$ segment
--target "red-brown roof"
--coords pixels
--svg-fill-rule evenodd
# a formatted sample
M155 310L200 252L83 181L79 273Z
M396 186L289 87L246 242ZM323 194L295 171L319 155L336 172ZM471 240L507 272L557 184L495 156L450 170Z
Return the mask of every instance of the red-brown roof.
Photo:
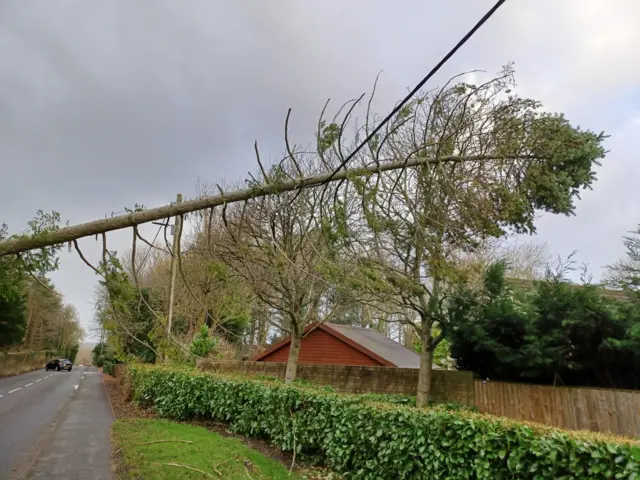
M335 337L385 366L405 368L419 368L420 356L374 329L327 323L315 323L311 324L305 328L305 334L317 328ZM252 360L259 361L279 349L284 347L290 343L289 337L255 356Z

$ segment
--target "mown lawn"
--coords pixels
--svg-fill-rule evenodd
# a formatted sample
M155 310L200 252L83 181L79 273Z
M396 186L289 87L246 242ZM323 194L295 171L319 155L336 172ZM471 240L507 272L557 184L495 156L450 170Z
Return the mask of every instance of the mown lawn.
M241 479L245 480L272 479L299 479L294 473L290 475L287 469L279 462L249 448L237 439L224 437L201 427L161 420L145 419L122 419L115 422L113 426L113 450L119 452L127 468L130 478L149 480L156 479L190 479L221 478L230 480Z

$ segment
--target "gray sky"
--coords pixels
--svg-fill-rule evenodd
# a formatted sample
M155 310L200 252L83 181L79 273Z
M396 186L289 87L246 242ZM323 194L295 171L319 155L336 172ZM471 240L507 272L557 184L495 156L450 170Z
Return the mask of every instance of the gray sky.
M172 201L178 191L192 197L197 181L234 182L254 167L253 140L259 140L265 158L282 152L284 115L291 106L293 136L304 144L313 134L318 115L327 97L342 102L369 91L377 73L383 69L376 109L385 114L491 6L493 1L364 0L305 2L291 0L181 1L55 1L0 2L0 222L8 223L12 231L21 231L37 209L56 210L74 225L135 205L156 206ZM536 241L548 241L553 253L565 256L577 248L579 260L588 262L597 280L604 266L623 253L620 237L640 221L640 199L632 193L640 178L637 153L640 149L640 3L636 0L510 0L444 68L438 80L463 71L480 68L494 74L506 62L514 61L520 94L540 99L549 110L563 111L574 124L612 134L606 145L610 150L593 191L584 193L575 218L545 216L539 220ZM75 255L64 253L60 270L51 276L58 287L78 309L85 328L92 322L95 276ZM123 251L130 245L130 231L110 235L110 248ZM85 239L81 245L97 262L98 244Z

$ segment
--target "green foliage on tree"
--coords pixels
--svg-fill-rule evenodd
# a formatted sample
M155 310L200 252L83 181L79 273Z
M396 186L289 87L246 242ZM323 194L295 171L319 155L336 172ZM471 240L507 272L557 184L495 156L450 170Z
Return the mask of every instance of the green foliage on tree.
M64 348L60 353L62 357L70 360L74 362L77 355L80 347L79 342Z
M94 366L99 367L103 367L105 362L117 363L118 361L115 355L115 352L113 348L109 343L105 342L100 342L93 348L92 353L92 362Z
M237 344L245 333L250 320L251 312L251 305L247 300L246 286L242 285L234 276L230 268L219 260L201 257L197 259L203 275L210 290L206 304L207 308L206 321L207 326L215 331L215 334L231 343Z
M451 345L447 338L443 338L437 345L433 351L433 360L434 364L447 369L455 369L455 363L451 357L450 354ZM420 354L422 350L422 344L419 338L415 337L413 345L413 351ZM437 326L433 326L433 333L434 337L439 337L442 333L441 329Z
M24 291L25 287L24 273L17 259L3 256L0 260L0 347L14 345L20 342L24 337L26 327L25 306L26 299ZM6 239L7 234L7 225L0 225L0 240Z
M26 328L26 323L25 310L26 296L21 292L9 295L6 289L0 297L0 347L5 347L19 344L24 339ZM2 267L0 264L0 277L3 277Z
M217 341L210 333L209 328L203 324L199 332L194 338L189 348L190 351L195 357L204 358L215 352L217 345Z
M59 296L51 292L54 287L47 275L58 268L58 259L57 254L62 246L54 246L27 252L19 256L7 256L0 258L0 347L20 346L32 349L49 349L70 356L78 352L74 348L82 334L77 318L77 313L70 305L64 305ZM46 213L40 210L32 220L28 222L31 235L37 237L59 228L60 216L57 212ZM9 238L7 226L3 223L0 227L0 241ZM10 238L19 239L24 235L15 235Z
M156 362L155 340L161 337L158 333L159 326L154 312L154 308L158 302L149 289L143 288L138 290L130 279L114 252L110 252L100 266L103 273L103 277L100 283L104 290L105 298L102 298L97 313L99 321L105 330L110 334L116 354L123 359L132 359L146 363L152 363Z
M591 186L595 180L595 167L604 156L604 135L574 127L563 115L543 111L539 102L512 94L515 73L509 65L497 77L477 86L453 80L444 87L419 94L387 126L381 140L370 152L369 163L390 158L433 158L430 164L354 181L358 204L362 204L361 215L353 222L351 238L359 247L360 292L374 296L388 308L413 310L406 320L413 322L420 333L422 365L418 386L418 404L426 405L429 395L433 354L442 338L434 334L433 327L447 328L446 298L464 274L458 267L458 259L467 252L472 252L488 239L499 238L511 233L535 233L534 219L540 210L556 214L572 214L580 191ZM493 305L506 320L517 313L508 311L509 305Z
M564 280L561 275L549 275L542 281L533 282L530 289L511 287L504 276L505 264L499 261L487 269L481 289L462 284L449 303L448 313L452 327L447 333L451 346L451 353L460 369L478 372L484 378L507 381L525 381L534 383L576 385L616 388L640 388L640 338L633 335L640 322L640 305L634 302L622 302L608 298L594 285L574 285Z

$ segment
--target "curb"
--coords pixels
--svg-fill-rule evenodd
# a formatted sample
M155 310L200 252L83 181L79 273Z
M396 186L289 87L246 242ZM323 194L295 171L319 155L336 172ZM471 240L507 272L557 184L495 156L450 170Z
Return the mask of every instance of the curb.
M112 469L114 474L116 478L120 480L124 480L130 478L123 458L120 452L116 450L115 452L113 449L113 438L110 434L111 440L111 457ZM114 421L117 420L111 399L104 380L104 374L100 371L101 379L104 391L109 403L112 415ZM113 430L111 432L113 435Z

